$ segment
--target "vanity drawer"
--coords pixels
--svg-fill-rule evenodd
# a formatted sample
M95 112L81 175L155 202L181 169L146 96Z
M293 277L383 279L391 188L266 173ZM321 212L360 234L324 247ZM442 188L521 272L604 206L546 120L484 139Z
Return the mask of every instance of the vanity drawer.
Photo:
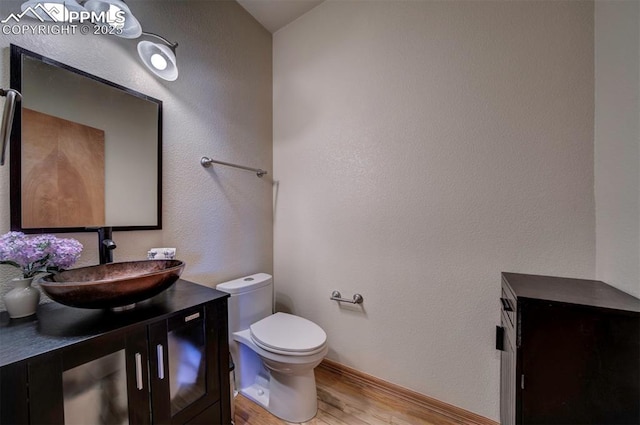
M516 318L516 314L517 304L516 299L508 288L503 285L501 292L501 295L500 302L501 300L502 314L507 318L509 326L513 327L515 326Z

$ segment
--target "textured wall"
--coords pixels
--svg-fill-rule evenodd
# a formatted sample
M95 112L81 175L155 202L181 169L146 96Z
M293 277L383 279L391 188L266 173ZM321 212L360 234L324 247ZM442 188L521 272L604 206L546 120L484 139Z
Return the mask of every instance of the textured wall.
M274 173L279 184L275 213L274 264L278 307L314 320L328 332L331 359L491 418L498 419L499 354L494 347L495 325L499 323L500 271L510 271L590 278L595 276L595 229L593 184L593 4L589 2L325 2L274 35ZM339 305L327 299L334 288L350 298L355 291L364 295L363 309Z
M595 188L596 210L596 267L597 278L640 298L640 1L630 0L626 1L597 1L595 7Z
M9 43L15 44L160 99L164 102L163 189L163 231L118 232L113 235L118 245L115 261L146 258L148 248L156 246L177 246L178 257L188 263L183 277L198 282L217 282L257 272L272 272L272 182L267 178L260 180L254 174L228 168L204 169L198 164L202 155L271 170L272 150L272 52L271 35L235 2L199 1L150 1L132 0L127 2L142 24L145 31L155 32L180 43L177 52L180 74L176 82L166 82L153 76L138 59L135 41L112 37L87 35L63 36L0 36L1 86L9 85ZM0 167L0 234L9 230L9 166ZM95 234L73 234L86 245L80 265L97 264L97 238ZM0 12L1 17L18 10L22 1L1 1ZM16 274L9 267L1 266L0 281Z

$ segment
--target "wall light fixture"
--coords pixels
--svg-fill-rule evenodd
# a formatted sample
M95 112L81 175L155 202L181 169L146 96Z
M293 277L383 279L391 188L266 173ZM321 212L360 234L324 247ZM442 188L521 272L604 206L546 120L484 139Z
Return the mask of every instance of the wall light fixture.
M142 35L158 38L166 44L154 43L146 40L139 42L137 47L138 53L142 61L155 75L168 81L175 81L178 77L178 71L175 51L179 43L172 43L157 34L143 32Z
M75 0L47 0L43 1L33 0L28 0L21 5L21 12L27 12L26 15L34 19L51 22L68 22L70 19L70 12L78 12L87 10Z
M124 38L135 39L140 37L142 33L142 27L129 8L122 0L88 0L83 4L87 11L97 13L106 12L107 16L107 24L116 29L113 34ZM121 19L120 15L124 15L124 23Z
M95 16L100 16L101 24L117 30L108 33L127 39L135 39L145 36L154 37L161 40L164 44L147 41L139 41L137 48L140 58L147 68L157 76L168 81L175 81L178 77L178 68L175 54L178 43L173 43L161 36L153 33L144 32L140 23L123 0L27 0L21 6L21 10L28 16L36 20L60 23L72 21L79 18L81 13L93 20Z

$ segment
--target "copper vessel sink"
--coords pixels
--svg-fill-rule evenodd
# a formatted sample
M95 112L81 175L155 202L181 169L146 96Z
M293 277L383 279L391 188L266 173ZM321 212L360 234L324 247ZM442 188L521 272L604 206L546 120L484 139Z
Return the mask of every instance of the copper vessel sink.
M128 306L152 297L167 289L177 281L185 266L184 262L177 260L147 260L141 261L111 263L102 265L72 269L56 274L43 277L38 282L49 297L55 301L73 307L98 309L103 308L114 308Z

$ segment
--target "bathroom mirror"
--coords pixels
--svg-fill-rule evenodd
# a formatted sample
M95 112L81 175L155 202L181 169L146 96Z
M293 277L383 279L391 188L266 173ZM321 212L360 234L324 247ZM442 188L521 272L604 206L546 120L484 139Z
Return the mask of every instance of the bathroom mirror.
M87 228L108 226L117 231L161 229L162 102L158 100L11 44L11 86L22 93L22 105L15 115L12 135L10 165L11 229L28 233L88 231Z

